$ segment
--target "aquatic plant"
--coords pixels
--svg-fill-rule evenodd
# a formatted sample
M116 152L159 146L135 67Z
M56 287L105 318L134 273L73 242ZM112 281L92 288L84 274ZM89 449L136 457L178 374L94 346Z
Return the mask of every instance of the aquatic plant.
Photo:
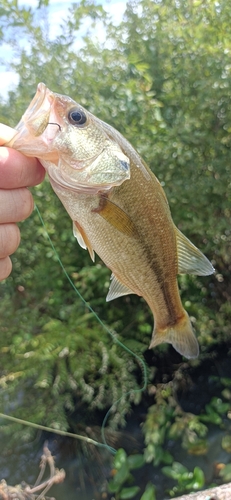
M176 494L180 494L186 491L190 491L190 492L201 489L204 485L205 481L204 474L200 467L195 467L192 473L182 464L177 462L173 462L171 466L166 466L161 469L164 475L177 481L177 485L173 486L171 489L167 490L171 497L175 496Z
M139 469L143 467L145 463L143 455L139 454L129 455L129 457L123 449L119 449L116 454L114 458L114 469L112 472L113 478L109 481L108 488L108 492L115 494L115 500L122 500L131 499L135 497L140 491L140 486L134 485L135 479L131 472L136 469ZM140 500L156 500L155 492L155 488L153 484L147 483L144 493L140 496Z

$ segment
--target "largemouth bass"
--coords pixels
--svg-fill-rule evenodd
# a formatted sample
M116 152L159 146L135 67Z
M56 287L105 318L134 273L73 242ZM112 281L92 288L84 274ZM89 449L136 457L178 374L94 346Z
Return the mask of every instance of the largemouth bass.
M154 314L154 327L150 349L165 341L172 344L179 353L188 358L198 357L198 344L187 313L182 306L177 281L177 273L187 273L201 275L213 274L214 270L210 262L174 225L165 194L158 180L126 139L116 130L93 115L69 97L54 93L40 82L35 96L16 128L17 132L8 145L27 155L38 157L47 172L52 186L72 219L74 234L82 248L88 249L93 262L95 251L112 272L111 284L106 300L109 301L121 296L132 293L142 296L148 304Z

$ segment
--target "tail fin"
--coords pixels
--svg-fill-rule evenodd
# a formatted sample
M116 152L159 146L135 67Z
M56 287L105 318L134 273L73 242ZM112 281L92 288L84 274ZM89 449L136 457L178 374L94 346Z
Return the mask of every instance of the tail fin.
M159 330L155 328L154 329L150 346L149 348L153 348L159 344L166 342L172 344L173 346L179 353L187 358L196 358L199 353L199 348L197 340L193 332L192 326L186 311L184 311L184 316L174 325L165 329Z

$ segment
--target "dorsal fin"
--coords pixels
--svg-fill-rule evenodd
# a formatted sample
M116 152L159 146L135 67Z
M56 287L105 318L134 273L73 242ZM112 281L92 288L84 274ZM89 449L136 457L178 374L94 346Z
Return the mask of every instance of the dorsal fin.
M129 294L133 294L134 292L127 287L127 286L123 284L116 278L114 274L112 274L111 277L111 282L108 293L106 299L107 302L115 299L121 296L127 295Z
M178 274L192 274L204 276L214 274L214 269L212 265L208 259L204 255L192 242L181 233L179 229L175 227L177 244L178 266Z
M77 221L73 221L73 233L77 240L80 246L84 249L88 249L90 256L93 262L95 261L95 256L94 251L88 238L83 229L79 224Z

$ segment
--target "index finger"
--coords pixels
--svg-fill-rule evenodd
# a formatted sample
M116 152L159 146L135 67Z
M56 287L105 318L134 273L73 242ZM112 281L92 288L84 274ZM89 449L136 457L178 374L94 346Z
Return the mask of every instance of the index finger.
M27 157L21 153L11 148L1 147L0 150L0 187L3 189L10 189L33 186L42 182L45 175L45 170L36 158ZM10 140L15 134L15 130L0 123L0 144L3 144Z

